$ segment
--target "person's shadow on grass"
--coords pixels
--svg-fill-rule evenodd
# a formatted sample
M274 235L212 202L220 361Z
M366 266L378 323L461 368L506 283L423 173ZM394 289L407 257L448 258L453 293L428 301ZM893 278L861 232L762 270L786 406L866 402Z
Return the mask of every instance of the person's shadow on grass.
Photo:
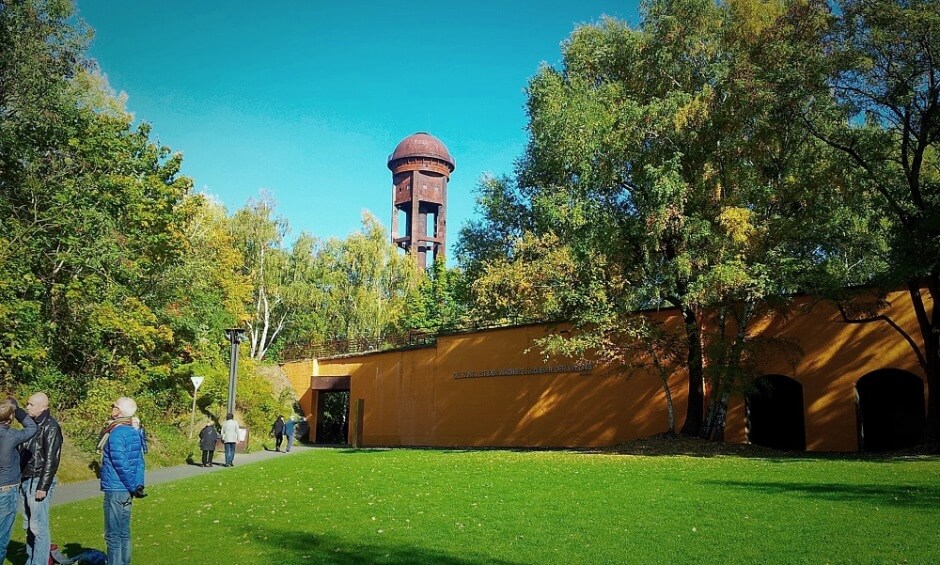
M7 559L14 565L25 565L27 557L26 554L26 546L24 542L10 540L7 549ZM90 551L96 548L86 547L78 543L69 543L58 547L58 551L68 557L73 556L77 556L87 551Z
M91 559L92 556L88 555L81 555L87 552L94 552L96 557L100 559L105 552L94 548L85 547L81 544L77 543L70 543L58 548L60 552L71 559L81 556L87 559ZM82 560L77 563L86 563L85 559Z
M25 543L11 540L8 544L7 549L6 558L14 565L24 565L26 562L26 547Z

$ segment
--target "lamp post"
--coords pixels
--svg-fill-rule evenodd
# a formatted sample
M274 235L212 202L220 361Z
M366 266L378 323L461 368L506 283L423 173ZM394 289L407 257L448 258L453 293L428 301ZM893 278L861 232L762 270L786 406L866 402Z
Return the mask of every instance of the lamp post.
M235 408L236 379L239 344L244 338L245 330L241 328L230 328L225 330L226 334L231 346L230 365L230 375L228 392L227 413L234 414Z

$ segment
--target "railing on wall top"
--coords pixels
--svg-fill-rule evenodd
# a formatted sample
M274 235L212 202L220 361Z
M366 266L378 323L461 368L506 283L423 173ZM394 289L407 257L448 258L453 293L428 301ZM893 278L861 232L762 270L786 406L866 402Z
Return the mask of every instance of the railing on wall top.
M315 343L307 346L292 347L284 351L282 355L283 359L321 358L360 353L382 351L410 347L434 345L436 341L436 334L416 330L412 330L401 334L372 338L337 339Z
M503 328L531 324L543 324L560 323L556 321L524 319L520 317L509 317L496 322L466 322L443 329L429 331L415 329L396 334L390 334L375 338L359 338L349 339L341 338L319 342L307 345L287 347L279 357L285 361L303 359L333 357L352 354L384 351L404 348L436 345L438 335L443 335L488 329Z

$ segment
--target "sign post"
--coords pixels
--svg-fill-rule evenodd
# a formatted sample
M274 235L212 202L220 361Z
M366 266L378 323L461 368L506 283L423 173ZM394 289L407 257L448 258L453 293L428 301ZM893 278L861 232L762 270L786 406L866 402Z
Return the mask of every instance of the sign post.
M192 376L191 379L194 387L193 400L192 413L191 420L190 439L192 439L195 425L195 415L197 395L198 389L202 383L205 377L199 376Z

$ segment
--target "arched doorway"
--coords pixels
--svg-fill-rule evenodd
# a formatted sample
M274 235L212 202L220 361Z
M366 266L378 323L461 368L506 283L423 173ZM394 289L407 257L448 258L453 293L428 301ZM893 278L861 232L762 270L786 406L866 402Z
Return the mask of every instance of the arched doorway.
M868 374L859 379L856 384L856 392L860 451L886 451L911 447L924 441L926 426L926 413L923 381L915 375L906 371L894 369L881 369Z
M768 375L756 380L755 389L745 397L745 409L748 441L753 444L784 450L805 450L806 446L803 397L803 386L792 378L782 375Z

